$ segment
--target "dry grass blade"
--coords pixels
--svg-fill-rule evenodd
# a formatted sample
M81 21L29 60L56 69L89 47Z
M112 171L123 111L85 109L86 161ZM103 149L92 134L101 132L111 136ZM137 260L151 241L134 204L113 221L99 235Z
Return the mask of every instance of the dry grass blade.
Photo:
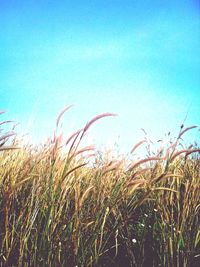
M18 184L13 185L13 189L16 189L17 188L24 183L29 180L33 178L32 177L28 177L24 179L17 183Z
M111 113L104 113L99 115L98 115L93 118L93 119L88 122L84 128L84 132L86 132L93 123L98 120L105 117L113 116L117 116L117 114Z
M178 191L170 188L164 187L155 187L157 188L153 188L152 191L162 190L166 191L175 192L173 193L178 193Z
M107 172L119 169L120 166L123 162L123 160L119 161L117 161L112 163L105 167L103 174L107 173Z
M169 178L173 180L173 179L178 178L183 178L183 176L178 174L171 173L171 175L169 172L169 174L166 172L162 174L155 178L150 182L154 183L158 183L160 180L164 179L168 179Z
M4 140L12 136L17 135L15 133L11 132L9 133L8 133L0 137L0 143L3 139Z
M163 173L157 177L152 180L151 182L154 183L155 182L156 183L163 179L163 178L167 176L167 172L165 172Z
M132 148L131 153L132 153L141 145L147 141L145 140L143 140L139 142Z
M137 187L141 187L142 185L142 187L146 185L147 183L148 182L144 179L136 179L128 183L128 187L132 186L136 186L137 184Z
M200 149L194 149L192 150L188 151L190 152L186 152L186 156L187 156L193 153L199 152L200 154Z
M166 150L166 153L165 158L167 159L170 153L170 150L174 150L178 143L178 141L175 142L169 146Z
M97 155L94 153L89 153L91 154L84 155L84 159L88 159L92 157L95 157Z
M57 118L56 123L56 127L58 127L61 117L63 116L66 111L70 109L73 105L71 105L63 109Z
M5 146L4 147L0 147L0 151L8 150L21 149L19 147Z
M93 146L89 146L85 147L81 149L76 152L75 152L74 156L78 156L77 155L82 153L84 152L91 151L92 151L96 148Z
M1 125L14 122L15 121L7 120L2 122L1 121L0 125L1 127Z
M142 169L138 171L137 171L132 175L130 179L131 179L131 180L140 175L152 169L150 168L146 168Z
M78 136L83 130L84 129L79 129L79 130L73 133L67 140L65 144L68 145L73 138Z
M164 158L156 157L150 157L139 161L135 163L129 167L128 171L130 171L142 164L150 161L156 161L161 160Z
M196 126L191 126L189 127L188 127L182 131L180 133L178 137L179 138L186 132L189 130L196 128L198 127Z
M89 194L90 192L94 187L95 186L90 186L90 188L89 186L83 194L79 202L79 209L81 209L81 208L83 204L83 203Z
M76 170L82 167L87 165L87 163L82 163L84 164L81 164L75 167L66 173L64 177L65 178L70 174Z
M190 153L191 154L196 152L200 152L200 149L192 149L194 150L183 149L185 150L181 150L177 152L171 157L171 161L172 161L178 156L181 154L186 153L187 157Z

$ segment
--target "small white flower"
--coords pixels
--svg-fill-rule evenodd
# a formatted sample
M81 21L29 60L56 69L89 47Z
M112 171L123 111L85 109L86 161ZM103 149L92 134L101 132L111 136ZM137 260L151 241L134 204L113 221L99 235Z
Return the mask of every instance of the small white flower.
M174 226L173 230L176 231L176 228Z
M154 208L154 211L157 212L158 210Z
M145 226L142 222L141 225L143 228Z
M145 213L144 216L147 217L149 216Z
M134 237L132 240L133 243L136 243L137 241Z
M152 228L151 224L150 226L149 224L149 228Z

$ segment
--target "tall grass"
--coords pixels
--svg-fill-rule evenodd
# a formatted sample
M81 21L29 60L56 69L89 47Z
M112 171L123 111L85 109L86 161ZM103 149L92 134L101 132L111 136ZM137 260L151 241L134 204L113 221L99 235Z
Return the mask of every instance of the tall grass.
M148 157L129 164L127 159L110 159L108 154L98 154L92 146L86 147L82 145L85 134L96 120L116 114L107 113L97 116L65 140L59 132L59 123L67 107L58 117L53 137L41 146L21 145L13 132L2 133L0 137L0 266L129 266L197 266L200 258L200 230L199 226L200 192L200 163L198 147L191 147L178 150L183 134L195 127L185 128L181 127L180 132L174 143L161 150L158 155L149 155ZM144 140L134 146L132 153L141 145L145 144ZM6 122L1 122L0 126L4 126ZM93 165L89 164L91 156Z

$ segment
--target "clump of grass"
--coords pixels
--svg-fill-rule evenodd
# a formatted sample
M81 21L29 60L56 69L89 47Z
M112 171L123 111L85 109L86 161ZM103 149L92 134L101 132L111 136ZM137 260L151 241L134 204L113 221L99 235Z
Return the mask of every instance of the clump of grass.
M2 133L0 139L0 266L130 266L192 266L199 259L200 239L199 219L200 197L199 183L200 175L199 147L177 150L183 134L195 127L181 129L176 141L158 155L150 155L146 158L128 164L126 159L110 159L107 154L99 155L93 146L82 147L85 134L96 121L102 118L116 115L111 113L104 113L93 118L81 129L75 132L65 140L59 132L59 125L63 115L68 109L68 107L60 113L56 122L56 129L52 138L48 139L43 145L35 146L21 145L13 132ZM133 147L132 153L146 141L142 140ZM90 157L94 158L93 165L89 164ZM9 121L0 123L0 126L4 125Z

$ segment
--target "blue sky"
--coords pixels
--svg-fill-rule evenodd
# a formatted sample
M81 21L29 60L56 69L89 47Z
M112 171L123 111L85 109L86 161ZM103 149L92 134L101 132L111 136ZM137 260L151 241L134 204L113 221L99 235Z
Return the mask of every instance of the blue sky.
M63 118L63 129L66 135L80 127L95 115L105 112L114 112L120 115L115 118L105 118L91 129L89 140L98 144L110 145L117 142L121 151L128 151L132 145L143 137L143 132L139 129L144 128L149 135L151 139L161 138L169 131L176 134L187 113L186 125L200 124L200 8L199 1L157 1L126 0L76 1L27 1L0 1L0 108L8 111L6 117L14 119L21 123L18 131L24 133L28 132L34 142L42 140L53 132L57 114L67 105L74 104L74 108L69 111ZM190 138L197 139L200 132L195 132Z

